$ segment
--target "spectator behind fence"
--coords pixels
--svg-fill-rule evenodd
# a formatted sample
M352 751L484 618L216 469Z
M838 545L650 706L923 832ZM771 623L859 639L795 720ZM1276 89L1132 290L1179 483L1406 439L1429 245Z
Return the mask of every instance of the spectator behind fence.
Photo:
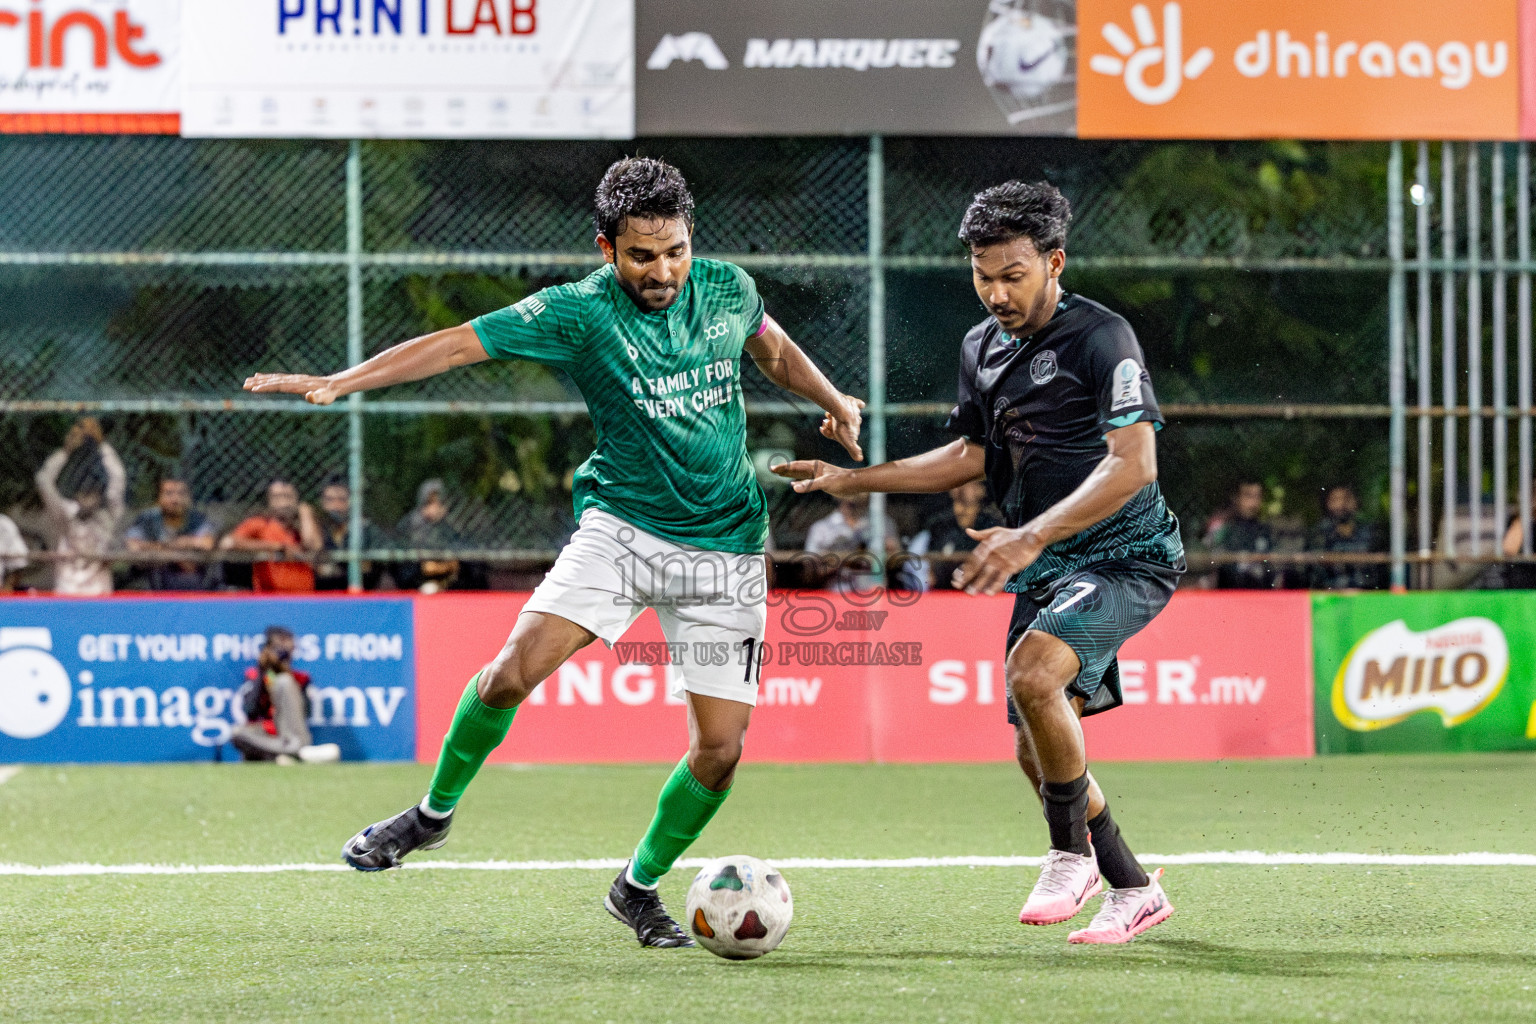
M869 541L869 499L867 493L839 497L834 511L811 525L804 544L806 552L822 557L822 570L827 588L839 591L872 589L883 581L880 574L869 571L856 571L850 561L861 555L867 557ZM885 521L885 544L887 557L899 551L899 536L895 522L887 515Z
M1358 519L1359 499L1352 487L1345 485L1336 485L1327 489L1324 498L1324 517L1317 525L1308 539L1307 550L1315 552L1342 553L1370 553L1378 550L1375 532L1370 524ZM1374 589L1380 586L1380 566L1355 563L1323 563L1310 567L1310 586L1316 589Z
M157 488L157 505L140 513L125 534L126 545L130 551L212 551L217 540L217 531L211 521L193 503L187 481L171 476L162 479ZM151 563L145 566L145 581L149 589L159 591L202 590L218 585L218 566L206 562L188 561Z
M28 563L28 548L15 522L8 515L0 514L0 593L11 593L14 589L12 575L14 571L24 568Z
M99 557L112 548L114 538L125 511L126 475L122 463L112 446L105 440L98 420L87 416L76 423L67 434L63 447L48 457L36 475L36 485L56 537L55 552L64 557L54 565L54 593L65 595L104 595L113 592L110 566Z
M448 550L463 546L463 539L447 520L448 508L443 480L434 478L424 481L418 488L416 508L400 521L397 531L401 541L412 549ZM402 588L415 589L428 594L447 589L459 582L462 566L458 559L430 559L417 563L397 563L393 573Z
M1512 562L1503 567L1504 586L1510 589L1529 590L1536 589L1536 562ZM1522 556L1524 544L1524 533L1517 499L1516 504L1517 510L1509 516L1501 547L1504 557L1517 558ZM1536 488L1533 488L1533 501L1536 501Z
M322 484L321 499L320 529L323 552L344 554L350 550L351 491L348 482L338 474L333 474ZM321 561L316 568L316 589L322 591L335 591L346 590L349 584L349 566L347 561ZM362 587L369 590L377 588L383 569L365 561L362 565ZM365 550L381 547L376 529L365 518L362 523L360 548Z
M1206 545L1212 552L1266 554L1274 548L1274 540L1270 526L1260 518L1263 506L1263 485L1255 480L1238 483L1230 509L1212 519L1207 528ZM1274 586L1275 578L1269 566L1260 560L1222 564L1217 571L1217 587L1224 589L1268 589Z
M320 550L322 541L313 511L307 504L300 503L296 488L289 481L279 478L268 484L266 508L244 520L220 542L220 549L268 552L287 555L291 560ZM257 592L313 592L315 588L314 568L306 561L259 561L252 568L253 589Z
M984 530L1004 524L985 504L987 494L985 482L977 480L963 484L949 491L950 507L931 516L913 539L910 549L912 554L926 557L964 555L980 543L967 534L966 529ZM924 562L924 572L929 586L939 589L952 589L952 571L959 561L939 561L936 569Z
M1435 546L1439 558L1429 568L1428 589L1446 590L1461 589L1499 589L1506 585L1504 565L1484 563L1481 559L1498 556L1502 549L1502 536L1491 506L1481 494L1475 502L1457 505L1450 516L1441 515Z
M271 625L266 631L257 666L246 669L244 683L236 696L247 720L233 730L231 741L248 761L276 761L287 765L298 762L321 763L339 761L340 751L335 743L314 745L308 725L309 703L307 693L310 676L291 667L296 638L290 629Z

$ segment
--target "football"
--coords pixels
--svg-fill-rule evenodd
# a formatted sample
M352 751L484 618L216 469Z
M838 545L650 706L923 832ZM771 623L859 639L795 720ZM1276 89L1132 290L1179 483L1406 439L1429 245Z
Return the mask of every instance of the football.
M984 29L979 42L977 55L979 69L987 86L1006 89L1020 100L1034 99L1042 95L1050 88L1063 80L1069 64L1069 49L1065 34L1052 19L1034 14L1017 13L1000 16Z
M788 883L777 869L759 859L742 854L714 860L702 867L690 886L686 904L688 926L701 946L720 957L735 960L755 959L775 949L786 935L793 913L793 901Z

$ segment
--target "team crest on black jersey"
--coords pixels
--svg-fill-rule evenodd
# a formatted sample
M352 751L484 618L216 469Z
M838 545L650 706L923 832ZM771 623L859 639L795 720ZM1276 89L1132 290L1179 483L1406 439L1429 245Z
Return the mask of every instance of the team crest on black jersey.
M1034 356L1030 365L1031 378L1035 384L1040 385L1046 384L1056 376L1058 369L1058 364L1055 352L1051 350L1044 350Z

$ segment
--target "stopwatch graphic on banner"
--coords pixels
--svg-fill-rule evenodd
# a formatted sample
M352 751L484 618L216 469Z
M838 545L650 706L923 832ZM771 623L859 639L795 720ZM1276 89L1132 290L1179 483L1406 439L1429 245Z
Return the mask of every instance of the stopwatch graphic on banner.
M66 668L52 655L52 638L49 628L0 627L0 733L18 739L31 739L48 734L64 720L72 700L72 689Z

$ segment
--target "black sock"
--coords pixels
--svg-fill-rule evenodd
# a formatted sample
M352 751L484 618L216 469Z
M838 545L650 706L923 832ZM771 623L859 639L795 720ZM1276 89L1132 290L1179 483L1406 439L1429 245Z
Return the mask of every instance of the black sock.
M1049 829L1052 848L1084 856L1090 855L1091 851L1088 840L1086 816L1088 800L1088 778L1086 773L1068 783L1042 782L1041 793L1044 800L1044 813Z
M1092 844L1101 874L1107 883L1114 888L1135 888L1150 885L1150 879L1125 842L1107 806L1101 813L1086 823L1091 835Z

